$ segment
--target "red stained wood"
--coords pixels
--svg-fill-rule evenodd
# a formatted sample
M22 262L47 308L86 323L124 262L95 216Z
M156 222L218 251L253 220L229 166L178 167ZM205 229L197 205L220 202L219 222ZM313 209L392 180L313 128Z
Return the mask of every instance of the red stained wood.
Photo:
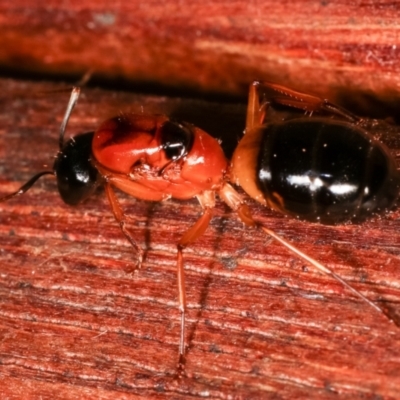
M117 80L136 85L164 86L181 91L193 91L246 96L248 82L257 79L269 80L305 91L311 91L346 105L350 104L368 114L396 115L399 104L400 79L398 72L400 50L398 28L400 9L398 3L391 1L331 1L301 0L277 2L273 0L257 1L206 0L185 2L174 0L166 2L153 1L141 2L76 1L70 0L62 2L50 0L44 4L23 0L3 2L0 7L0 68L15 72L81 76L90 70L94 77L113 81Z
M0 372L2 398L112 399L144 397L157 399L202 397L217 398L338 398L397 398L400 388L400 330L349 293L337 282L316 272L260 232L243 227L232 212L219 202L215 210L215 216L206 234L184 252L188 306L188 327L189 346L185 376L180 380L175 379L179 337L179 313L177 309L176 264L176 244L181 235L199 216L200 208L196 201L170 201L152 204L120 194L121 202L130 219L129 228L147 253L142 269L134 273L131 248L121 234L102 192L75 208L63 204L57 193L54 180L49 176L23 196L0 204ZM370 298L399 316L400 286L400 216L398 211L360 225L329 227L292 220L249 201L253 214L261 221L325 264ZM2 80L0 121L0 193L9 193L46 164L51 167L58 144L58 130L69 93L42 93L54 89L54 85ZM229 154L244 126L245 104L222 104L85 89L71 120L67 131L72 134L91 130L105 119L121 111L163 112L191 121L223 140ZM390 134L398 135L398 127L393 127ZM400 147L396 136L392 146Z

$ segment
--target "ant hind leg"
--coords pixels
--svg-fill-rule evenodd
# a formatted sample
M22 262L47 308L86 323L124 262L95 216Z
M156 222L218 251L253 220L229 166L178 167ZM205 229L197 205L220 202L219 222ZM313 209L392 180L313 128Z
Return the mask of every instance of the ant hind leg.
M247 125L252 127L257 123L256 119L260 120L262 125L265 115L265 109L267 104L285 106L293 109L302 110L311 115L320 112L355 123L359 122L360 118L351 113L345 109L325 99L312 95L296 91L281 85L265 81L255 81L250 85L247 118Z

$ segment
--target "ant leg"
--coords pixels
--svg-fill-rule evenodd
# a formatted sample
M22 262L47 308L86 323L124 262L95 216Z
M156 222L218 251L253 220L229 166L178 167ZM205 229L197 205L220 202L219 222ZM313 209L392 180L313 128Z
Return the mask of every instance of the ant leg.
M219 194L222 199L235 211L236 211L241 221L249 226L258 227L285 247L292 253L296 255L301 259L314 267L323 273L333 278L371 307L376 311L383 315L392 323L393 323L400 328L400 322L396 319L392 318L389 312L385 309L377 305L349 284L338 275L328 268L320 263L316 260L304 253L290 242L269 229L256 222L253 218L247 205L243 203L242 197L229 184L225 184Z
M213 191L208 191L196 196L200 203L203 209L203 213L196 223L185 232L177 245L177 269L178 291L178 298L179 310L181 313L181 329L179 346L178 377L182 376L185 364L185 327L186 305L185 277L184 273L183 254L183 249L195 241L198 237L202 236L207 228L212 217L212 210L215 205L215 197Z
M264 97L269 100L273 104L277 104L301 110L311 114L315 112L319 112L323 111L352 122L359 122L360 118L351 113L345 109L337 105L319 97L296 91L288 88L284 86L264 81L256 81L251 86L250 90L251 92L253 87L257 93L253 95L259 98ZM250 94L249 96L249 103L250 101Z
M231 158L230 168L228 172L229 176L229 181L241 186L244 191L263 205L267 206L267 202L264 195L260 190L255 179L255 172L258 168L258 162L260 150L262 144L264 133L264 128L262 125L267 110L270 103L266 102L260 104L259 89L260 82L255 81L250 85L247 112L245 133L243 137L239 142Z
M132 236L126 228L126 223L125 216L115 193L110 183L105 183L105 191L108 199L110 203L113 214L120 227L123 234L128 240L134 249L137 256L137 267L140 268L143 260L143 250L139 247L135 241Z
M260 123L260 117L259 113L260 107L260 101L258 92L258 88L259 82L255 81L250 85L248 98L245 133L253 128L254 126L258 126Z
M349 284L338 275L311 257L304 253L290 242L276 234L275 232L265 227L260 226L262 230L279 242L284 246L290 251L295 254L300 258L307 262L323 273L332 277L339 282L346 288L366 303L376 311L385 316L390 322L395 324L396 326L400 327L400 323L396 319L392 318L387 310L378 306Z

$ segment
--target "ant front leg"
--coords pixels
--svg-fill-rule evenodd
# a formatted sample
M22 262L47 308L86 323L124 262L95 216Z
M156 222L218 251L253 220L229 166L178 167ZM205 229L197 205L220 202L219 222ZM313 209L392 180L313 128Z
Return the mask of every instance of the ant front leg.
M137 267L140 268L143 260L143 250L139 247L126 227L126 223L125 216L115 193L110 183L105 183L105 189L106 195L110 203L113 214L120 227L123 234L128 240L134 249L137 256Z
M264 81L255 81L250 85L248 107L247 118L247 124L251 124L253 120L249 117L251 113L250 108L254 109L258 106L258 112L263 114L258 116L261 120L261 125L264 121L265 113L264 109L266 104L279 105L299 110L302 110L311 115L314 113L322 113L340 118L355 123L360 121L360 118L351 113L345 109L325 99L315 96L293 90L284 86ZM256 114L255 110L253 113Z
M185 232L177 245L177 269L178 291L178 296L179 310L181 313L181 330L179 346L178 375L180 377L183 372L185 364L185 327L186 305L186 299L185 280L183 258L183 249L192 243L198 238L203 235L209 224L212 217L212 210L215 205L215 196L213 191L206 191L201 194L196 196L203 209L203 213L196 223Z

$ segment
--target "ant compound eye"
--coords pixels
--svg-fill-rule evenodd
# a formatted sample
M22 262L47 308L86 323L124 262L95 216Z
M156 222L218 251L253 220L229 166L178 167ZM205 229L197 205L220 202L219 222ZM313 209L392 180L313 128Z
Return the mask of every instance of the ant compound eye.
M99 173L90 161L91 155L91 144L94 133L86 133L88 134L79 135L68 141L63 147L61 151L56 158L53 169L57 178L58 190L64 202L71 205L77 204L90 196L97 185Z
M162 147L165 152L168 159L174 160L178 160L186 156L190 151L192 147L194 140L194 135L192 127L190 125L173 121L167 121L162 125L161 130L161 143Z

